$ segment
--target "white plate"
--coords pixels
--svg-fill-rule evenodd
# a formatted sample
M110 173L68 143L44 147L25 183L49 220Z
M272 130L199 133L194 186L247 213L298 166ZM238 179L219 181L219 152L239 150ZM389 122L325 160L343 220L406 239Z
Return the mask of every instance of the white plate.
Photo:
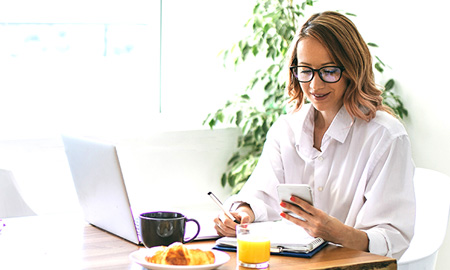
M147 256L152 256L159 247L148 248L142 248L136 251L131 253L129 256L132 261L148 269L155 270L201 270L214 269L226 263L230 260L230 256L224 252L215 250L211 250L215 256L215 261L213 264L203 265L188 266L166 265L156 264L148 262L145 258Z

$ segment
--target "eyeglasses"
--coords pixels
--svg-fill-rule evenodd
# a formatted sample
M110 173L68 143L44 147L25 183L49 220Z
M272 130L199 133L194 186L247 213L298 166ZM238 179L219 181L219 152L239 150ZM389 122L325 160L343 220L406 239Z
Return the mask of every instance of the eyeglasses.
M307 66L291 66L290 69L293 74L298 81L304 83L310 82L314 77L316 71L323 82L330 83L336 83L341 79L342 73L345 69L344 67L333 66L329 66L323 67L319 69L314 69Z

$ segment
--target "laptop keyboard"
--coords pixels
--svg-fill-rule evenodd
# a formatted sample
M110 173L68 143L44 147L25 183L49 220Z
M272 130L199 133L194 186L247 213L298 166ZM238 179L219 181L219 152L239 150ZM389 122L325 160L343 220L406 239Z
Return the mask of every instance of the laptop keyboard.
M140 219L139 217L135 217L134 220L135 225L137 234L139 239L140 241L141 239L140 223Z

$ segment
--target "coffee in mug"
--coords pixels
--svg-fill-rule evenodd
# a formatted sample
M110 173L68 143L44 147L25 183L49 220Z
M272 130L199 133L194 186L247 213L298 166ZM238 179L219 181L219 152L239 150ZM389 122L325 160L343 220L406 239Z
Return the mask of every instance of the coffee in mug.
M142 213L140 216L140 228L142 241L147 248L158 246L167 246L175 242L187 243L192 241L196 238L200 231L200 225L198 221L194 219L189 219L180 213L174 212L157 211L159 212L152 212ZM196 234L192 237L186 240L185 237L186 222L195 222L198 228Z

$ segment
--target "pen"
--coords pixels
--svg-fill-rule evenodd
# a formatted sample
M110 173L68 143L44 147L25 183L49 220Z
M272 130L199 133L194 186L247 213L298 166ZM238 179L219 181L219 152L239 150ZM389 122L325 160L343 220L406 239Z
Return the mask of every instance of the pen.
M239 224L239 222L233 217L229 211L224 208L222 203L220 201L212 192L208 192L208 194L211 198L220 208L225 214L227 216L236 223Z

